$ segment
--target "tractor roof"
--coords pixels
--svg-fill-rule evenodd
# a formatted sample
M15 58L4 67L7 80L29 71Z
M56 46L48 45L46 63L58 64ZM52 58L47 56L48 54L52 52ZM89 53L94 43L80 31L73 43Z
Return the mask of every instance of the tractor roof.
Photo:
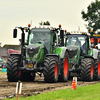
M90 34L85 32L75 31L71 32L66 32L66 35L81 35L90 36Z
M46 31L47 32L51 30L48 28L33 28L30 30L35 31Z
M36 26L30 30L35 31L46 31L47 32L54 31L52 32L56 31L56 33L59 29L60 31L60 28L50 27L51 26L47 27L49 26L44 27L46 26L42 26L36 27Z

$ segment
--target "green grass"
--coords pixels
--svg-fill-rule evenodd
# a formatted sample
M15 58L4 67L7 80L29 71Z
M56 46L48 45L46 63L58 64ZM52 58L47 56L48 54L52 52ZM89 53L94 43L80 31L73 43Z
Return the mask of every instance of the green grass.
M72 90L71 88L67 89L66 89L55 91L45 93L39 94L35 96L26 97L25 99L25 97L21 98L20 99L20 96L18 100L100 100L100 83L97 84L86 86L77 87L76 90ZM16 100L16 97L11 99L5 99L8 100Z
M3 74L8 72L0 72L0 74Z
M6 73L8 72L0 72L1 74Z

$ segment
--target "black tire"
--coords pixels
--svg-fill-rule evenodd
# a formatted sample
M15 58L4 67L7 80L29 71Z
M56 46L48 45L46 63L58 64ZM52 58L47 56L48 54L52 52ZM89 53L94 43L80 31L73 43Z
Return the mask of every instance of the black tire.
M11 56L9 56L7 63L7 77L9 82L17 82L18 80L18 67L17 69L18 65L19 61L18 63L19 59L18 61L19 57Z
M95 61L94 70L94 80L99 80L100 78L100 59L99 61L97 60Z
M81 63L81 70L80 75L82 79L82 80L87 81L92 81L93 80L94 70L94 60L90 58L84 58Z
M44 78L45 82L57 82L58 80L58 74L59 70L58 66L58 62L57 58L51 57L46 57L44 61L44 71L43 69Z
M32 73L28 72L22 72L21 75L21 81L25 81L23 82L30 81L34 81L35 77L35 72Z
M61 66L59 78L59 81L64 82L66 82L68 80L69 76L69 66L68 53L66 52L63 60Z

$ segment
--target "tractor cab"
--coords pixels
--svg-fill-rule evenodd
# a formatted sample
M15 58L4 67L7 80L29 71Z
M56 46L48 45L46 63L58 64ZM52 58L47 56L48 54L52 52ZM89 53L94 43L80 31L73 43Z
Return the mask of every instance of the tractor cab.
M89 49L90 48L89 44L90 44L89 40L89 36L85 33L77 33L71 32L73 33L66 32L65 45L68 50L69 58L69 71L75 72L80 70L81 59L85 57L84 56L88 55Z
M86 48L90 47L89 46L89 45L86 38L88 37L84 35L74 34L69 34L71 35L67 35L66 42L66 47L70 48L73 47L77 48L78 49L79 48L81 52L81 54L86 54L87 52L86 53Z
M31 29L31 30L29 34L29 37L28 41L29 39L28 44L32 46L33 45L38 45L38 46L42 44L44 47L45 48L44 53L46 54L51 53L51 32L49 28L35 28Z
M78 34L72 33L71 35L68 31L68 33L66 33L66 40L65 44L69 51L71 52L72 51L70 50L75 50L79 51L75 53L77 54L78 52L78 56L82 56L89 54L88 53L88 51L90 47L90 41L88 40L90 40L89 36L85 33L76 33ZM77 63L79 61L78 59ZM71 53L71 54L72 54L73 53ZM69 55L70 57L70 54ZM80 54L81 55L79 55L79 54ZM73 55L73 57L74 57L74 56Z

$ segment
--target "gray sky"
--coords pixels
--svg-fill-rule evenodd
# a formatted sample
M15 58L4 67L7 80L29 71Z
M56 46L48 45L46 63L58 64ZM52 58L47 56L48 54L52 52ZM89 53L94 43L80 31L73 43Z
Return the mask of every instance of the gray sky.
M19 44L20 33L22 32L18 31L18 37L13 39L13 29L17 26L21 26L25 27L26 26L32 21L32 27L37 26L39 26L39 23L42 21L50 21L51 25L51 26L58 27L59 24L61 24L63 29L65 29L68 31L74 31L78 30L78 26L80 26L80 30L83 31L87 31L84 24L86 24L84 20L82 20L81 16L81 12L84 8L85 11L87 11L87 7L92 1L96 1L94 0L0 0L0 43L2 43L2 45L7 44Z

